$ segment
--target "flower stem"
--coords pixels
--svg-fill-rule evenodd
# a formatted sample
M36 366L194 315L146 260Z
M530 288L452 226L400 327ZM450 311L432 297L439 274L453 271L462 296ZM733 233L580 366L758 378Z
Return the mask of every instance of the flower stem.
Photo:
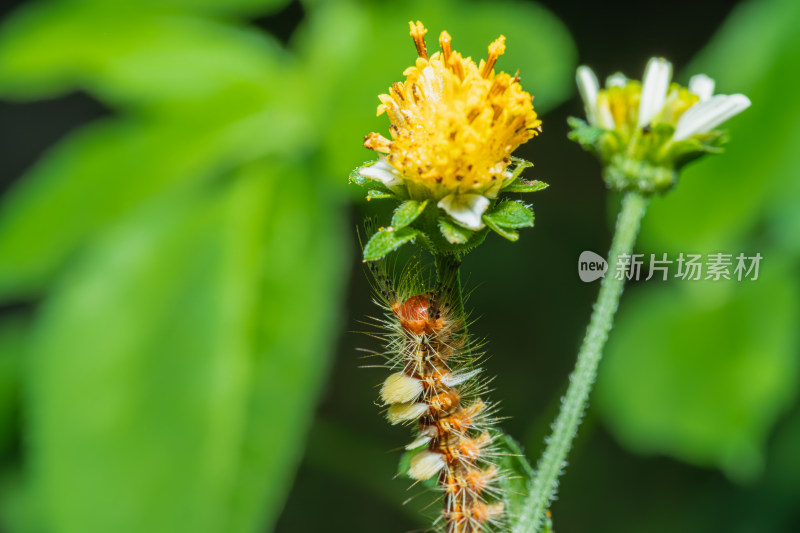
M539 462L536 474L530 486L530 492L522 513L513 529L513 533L535 533L539 529L547 508L555 494L559 478L587 404L589 395L596 377L598 366L624 286L624 277L617 278L613 270L619 256L623 254L631 254L649 199L638 192L627 192L623 199L621 211L617 219L616 228L608 258L609 270L602 280L600 289L582 345L578 355L576 365L570 377L570 383L559 413L552 427L552 433L548 439L546 448Z

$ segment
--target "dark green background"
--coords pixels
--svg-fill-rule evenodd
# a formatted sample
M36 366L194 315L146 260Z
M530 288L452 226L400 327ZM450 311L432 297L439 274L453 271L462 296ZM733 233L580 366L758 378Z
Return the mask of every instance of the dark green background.
M592 403L553 509L556 532L668 532L785 533L800 530L800 410L798 406L798 232L800 228L800 129L798 7L793 0L734 3L414 2L143 0L78 0L9 5L0 33L0 106L3 198L0 207L0 522L2 531L38 533L404 531L428 527L420 511L433 496L408 489L408 479L393 479L408 430L386 425L375 402L384 369L362 369L359 348L377 349L361 320L376 313L359 257L355 229L367 214L388 219L391 206L361 200L361 191L345 185L348 171L373 155L360 145L364 134L387 129L386 119L373 117L378 97L415 57L406 21L419 18L430 28L429 44L446 28L458 50L477 59L500 32L509 38L499 68L519 72L543 121L543 133L517 152L536 164L525 176L552 184L532 198L537 224L513 244L493 235L463 263L477 335L487 338L493 400L501 402L504 430L519 439L535 462L565 386L599 285L579 282L575 267L581 250L605 253L618 200L605 191L596 161L566 139L566 116L583 114L572 80L575 66L588 63L602 78L618 70L637 78L651 55L667 56L682 84L696 71L712 75L722 93L744 92L754 106L729 124L733 140L725 153L687 167L676 190L652 202L637 252L763 254L758 282L638 282L625 292Z

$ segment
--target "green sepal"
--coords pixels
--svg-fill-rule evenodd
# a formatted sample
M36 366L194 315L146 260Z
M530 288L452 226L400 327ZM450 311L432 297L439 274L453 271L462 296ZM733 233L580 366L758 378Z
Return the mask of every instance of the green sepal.
M572 117L568 117L567 122L571 129L567 136L571 140L578 143L585 149L592 151L596 150L596 146L601 137L606 133L606 130L590 125L580 118Z
M404 228L414 222L423 212L428 203L428 199L424 201L408 200L398 206L393 215L391 224L394 229L397 230Z
M510 156L510 159L515 166L513 170L510 178L508 183L513 183L520 175L524 170L524 169L529 168L534 166L532 162L526 160L515 156Z
M373 184L376 180L361 175L360 171L362 168L370 166L376 163L378 161L369 161L351 171L349 175L349 182L363 187L369 185Z
M512 242L516 242L518 240L519 236L518 232L512 229L507 229L500 226L484 215L483 220L489 228L508 240Z
M364 247L363 251L364 261L373 261L381 258L405 244L414 240L420 233L418 230L406 227L399 230L384 228L373 235Z
M397 198L397 196L393 193L382 190L376 189L371 189L367 191L366 201L369 201L375 199L380 199Z
M361 175L360 172L362 169L376 164L378 160L366 162L349 173L349 183L355 184L362 187L369 187L367 194L367 200L391 198L400 199L406 196L401 190L393 190L385 185L379 180Z
M522 180L516 180L511 184L504 188L502 192L515 193L527 193L536 192L547 188L550 184L537 180L530 181Z
M439 218L438 222L440 231L450 244L464 244L468 242L470 238L474 235L473 231L451 222L445 218Z
M728 142L729 137L726 131L717 130L701 135L696 135L684 140L671 143L664 159L670 161L676 168L680 168L687 163L705 154L718 154L724 151L723 146Z
M603 169L603 177L609 187L616 190L634 190L646 195L669 190L677 180L677 173L674 166L666 163L656 164L643 160L627 158L619 154L614 156L611 160Z
M527 227L532 227L534 224L534 215L531 209L520 202L516 201L502 201L492 209L483 215L483 220L488 224L487 219L496 225L505 228L515 229Z

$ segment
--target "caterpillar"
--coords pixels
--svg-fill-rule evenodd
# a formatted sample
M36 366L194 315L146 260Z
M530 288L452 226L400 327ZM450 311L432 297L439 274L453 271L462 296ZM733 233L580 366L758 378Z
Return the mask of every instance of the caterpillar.
M393 372L385 379L380 390L380 399L386 410L386 417L392 425L407 424L415 427L415 437L405 450L414 451L407 474L417 482L436 478L443 500L442 519L445 533L483 533L500 526L504 508L496 482L501 472L494 460L497 454L490 431L496 420L494 407L482 398L486 390L486 381L480 378L481 369L476 366L481 355L475 353L476 347L468 334L458 275L459 260L454 255L440 265L439 282L432 287L422 279L418 263L407 269L396 288L383 261L368 263L374 284L376 301L385 311L379 322L384 331L387 365Z

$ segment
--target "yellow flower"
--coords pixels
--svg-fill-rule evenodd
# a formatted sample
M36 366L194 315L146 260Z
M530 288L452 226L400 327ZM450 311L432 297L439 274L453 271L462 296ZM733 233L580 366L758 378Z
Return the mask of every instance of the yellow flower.
M535 136L541 129L530 95L520 87L520 77L494 71L496 60L505 52L505 39L502 35L490 45L488 58L478 64L452 50L450 34L441 32L439 40L441 50L429 57L424 37L427 31L421 23L410 22L410 31L419 56L415 64L404 71L405 81L394 83L387 94L379 95L378 115L386 113L391 121L390 140L375 132L366 136L364 145L379 153L379 162L361 169L362 176L382 181L386 186L416 200L434 199L458 223L470 229L482 229L481 216L505 185L512 181L510 154L521 144Z

